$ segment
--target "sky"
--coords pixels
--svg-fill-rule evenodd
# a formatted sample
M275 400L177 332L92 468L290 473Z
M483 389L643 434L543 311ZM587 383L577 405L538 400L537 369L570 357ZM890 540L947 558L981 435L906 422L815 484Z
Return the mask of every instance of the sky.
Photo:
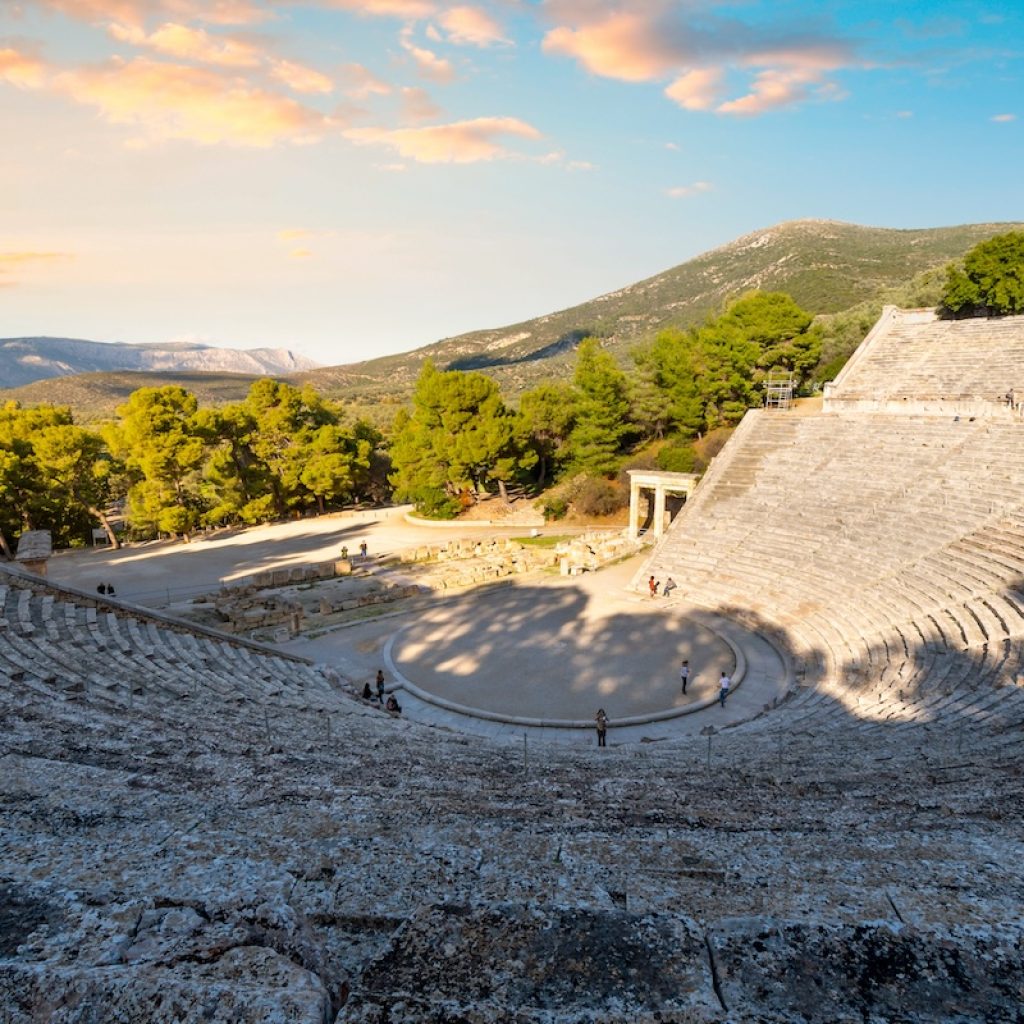
M898 229L1024 219L1024 6L1019 1L691 0L467 0L0 0L0 337L57 336L131 342L198 341L235 348L288 347L328 366L412 349L465 331L501 326L552 312L638 281L759 228L795 218L824 218Z

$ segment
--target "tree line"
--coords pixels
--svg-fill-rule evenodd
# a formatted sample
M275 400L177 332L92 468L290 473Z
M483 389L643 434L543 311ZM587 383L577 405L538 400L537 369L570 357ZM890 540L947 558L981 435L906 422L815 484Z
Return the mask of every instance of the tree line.
M821 340L810 315L785 294L753 292L696 329L663 331L632 354L632 367L625 371L594 337L580 343L572 382L547 382L522 394L515 408L505 401L495 381L481 373L439 369L425 362L409 409L400 410L387 436L365 420L349 421L342 404L322 398L314 389L266 379L255 382L242 402L201 409L194 394L178 386L139 388L117 409L115 421L94 430L76 423L67 407L6 404L0 411L0 548L10 558L11 541L26 529L50 529L58 546L83 542L98 522L114 546L119 542L107 511L118 506L133 537L182 536L208 526L258 523L311 511L323 512L356 501L409 500L427 515L448 517L481 494L517 485L536 492L569 473L598 478L614 474L624 458L653 439L681 444L712 428L736 422L759 398L758 383L769 371L783 369L802 382L817 361Z
M254 383L243 401L214 409L200 409L194 395L179 386L138 388L117 411L117 420L96 431L75 424L67 407L45 406L22 408L12 401L0 408L0 548L10 558L10 539L29 529L50 529L58 546L81 542L98 521L113 546L119 543L107 514L112 505L124 504L126 522L135 536L177 535L186 538L199 527L237 523L250 525L310 510L322 511L356 499L379 500L387 497L386 465L382 464L380 431L364 421L347 423L341 404L322 399L315 391L264 378Z
M819 362L823 337L811 314L784 293L753 291L694 329L666 329L631 353L631 366L624 370L594 337L580 342L572 382L550 381L523 393L514 407L505 401L495 381L481 373L438 369L429 359L422 367L410 408L401 410L387 436L365 420L350 422L342 405L315 392L266 378L253 384L243 402L201 409L195 396L181 387L140 388L118 409L116 421L96 430L75 423L68 407L22 407L11 401L0 408L0 552L11 557L11 541L26 529L50 529L58 546L81 542L98 522L114 546L119 543L107 511L120 504L133 536L188 535L206 525L254 524L309 511L322 512L355 501L409 500L427 515L450 517L479 494L521 485L536 492L570 473L600 479L614 474L629 455L659 441L658 465L664 469L693 469L692 440L715 428L732 425L761 400L760 384L773 372L784 371L801 386ZM951 316L1024 312L1024 233L1010 232L974 246L961 263L948 266L940 309Z

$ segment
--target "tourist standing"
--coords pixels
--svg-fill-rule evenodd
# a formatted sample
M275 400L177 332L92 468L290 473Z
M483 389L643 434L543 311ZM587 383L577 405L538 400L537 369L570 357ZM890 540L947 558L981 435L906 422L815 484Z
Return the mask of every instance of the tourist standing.
M382 707L384 704L384 695L385 685L384 674L382 670L378 669L376 677L376 688L378 700Z
M595 719L597 735L597 742L599 747L606 747L606 737L608 725L608 718L604 709L600 708L597 712Z
M730 690L731 684L731 680L728 674L723 671L720 678L719 685L719 698L720 706L724 709Z
M681 664L680 670L680 674L682 694L686 696L688 682L690 673L690 669L688 660L684 659Z
M648 582L650 596L653 598L657 596L659 584L653 575L651 575Z

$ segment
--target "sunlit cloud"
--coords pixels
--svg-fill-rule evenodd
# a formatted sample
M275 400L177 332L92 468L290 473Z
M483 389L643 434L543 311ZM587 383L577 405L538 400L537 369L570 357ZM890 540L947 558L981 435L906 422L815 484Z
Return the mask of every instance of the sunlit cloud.
M542 45L545 52L574 58L594 74L632 82L643 82L665 77L678 67L680 55L677 48L657 30L657 26L647 12L613 11L593 22L576 28L561 26L554 28L545 35Z
M423 76L433 81L444 84L452 82L455 77L455 69L447 59L440 57L430 50L416 45L412 40L409 32L404 32L401 42L402 47L409 53L420 72Z
M410 20L428 18L436 12L438 6L430 0L319 0L321 6L350 11L363 15L386 16Z
M326 94L335 90L334 82L330 77L316 70L294 62L285 60L276 60L271 63L271 73L272 77L283 83L295 92L306 94Z
M997 123L1003 123L1012 122L1017 119L1017 115L1012 113L1004 113L995 115L990 120Z
M571 57L593 74L622 81L641 83L671 80L664 90L667 97L684 109L729 114L756 114L808 100L844 98L845 93L827 78L829 73L856 64L850 44L834 38L797 31L788 32L776 24L769 27L749 25L715 15L708 4L675 5L664 0L638 0L626 7L609 10L604 4L582 0L550 0L544 10L557 24L545 34L541 48L548 54ZM726 102L723 95L728 73L751 76L747 94Z
M259 48L242 41L212 36L204 30L173 23L166 23L150 34L137 27L115 23L110 25L108 30L113 38L132 45L152 49L161 54L188 61L196 61L228 68L256 68L262 63L263 56Z
M392 86L372 72L363 65L358 63L351 63L343 66L342 73L344 83L343 87L346 95L354 99L364 99L373 95L389 95L392 91Z
M324 117L289 98L253 86L243 80L210 70L137 58L128 63L116 59L101 65L62 72L53 78L54 86L80 103L96 107L110 123L135 127L143 133L138 143L180 139L211 145L222 143L250 147L268 147L283 142L300 143L316 141L323 135L328 123Z
M456 6L442 13L439 18L440 23L446 31L449 41L458 44L486 47L499 43L507 42L500 25L490 14L481 8L468 6Z
M267 21L272 15L267 9L247 0L37 0L44 6L81 20L99 24L115 23L125 26L142 27L149 18L172 17L182 21L196 21L217 25L251 25Z
M702 68L692 70L680 76L665 89L665 95L684 109L693 110L707 110L713 108L720 99L723 86L724 74L720 68Z
M377 128L351 129L343 133L355 143L382 145L392 148L401 156L422 163L470 163L504 158L515 155L497 140L505 136L534 140L541 138L541 133L528 123L513 117L489 117L421 128L389 130Z
M301 228L295 229L283 229L277 232L277 236L278 240L285 243L295 242L313 237L315 233L309 229Z
M814 93L820 98L844 98L845 94L838 91L832 83L822 83L821 72L814 68L791 68L765 70L755 74L749 94L721 104L716 109L718 113L751 116L790 106L807 99Z
M291 260L306 260L312 258L314 255L313 251L307 248L300 247L291 249L288 254L288 258Z
M10 287L18 283L20 273L26 269L42 264L48 264L73 258L70 253L60 252L30 251L20 251L6 252L0 251L0 287Z
M46 65L42 61L11 48L0 48L0 82L20 88L40 88L45 84L47 73Z
M436 119L442 113L442 109L438 106L424 89L417 87L403 87L401 91L402 108L401 113L402 120L406 122L418 122Z
M666 190L666 194L673 199L687 198L713 190L713 186L710 182L704 181L698 181L691 184L683 186L671 187Z

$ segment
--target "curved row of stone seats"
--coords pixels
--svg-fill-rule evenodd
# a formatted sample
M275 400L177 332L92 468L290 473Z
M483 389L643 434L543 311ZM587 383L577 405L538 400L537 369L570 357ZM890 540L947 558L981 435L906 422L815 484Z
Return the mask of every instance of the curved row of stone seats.
M792 417L762 410L749 414L723 455L723 466L713 468L636 579L672 577L688 598L743 619L745 611L786 631L801 676L833 696L880 689L899 715L902 704L1001 681L1024 632L1024 436L1018 423L884 415Z
M1011 387L1024 401L1024 317L973 318L962 320L940 320L931 310L901 310L889 306L860 349L828 389L828 407L839 409L844 402L873 403L920 403L934 400L987 402L1007 408L1004 396Z
M335 708L339 695L320 667L277 652L255 650L254 646L191 632L186 625L159 621L146 611L128 612L121 606L56 589L40 581L5 572L0 583L0 654L11 676L45 681L70 694L82 693L123 703L140 698L159 702L212 697L220 701L300 708Z

